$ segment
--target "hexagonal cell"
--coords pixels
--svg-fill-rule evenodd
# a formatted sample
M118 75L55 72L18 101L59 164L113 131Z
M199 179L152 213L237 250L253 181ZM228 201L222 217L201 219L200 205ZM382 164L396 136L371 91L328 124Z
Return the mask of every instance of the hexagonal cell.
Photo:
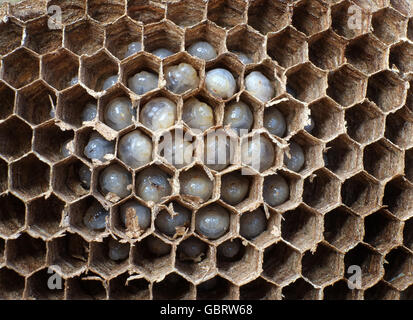
M268 199L264 199L265 203L269 206L277 210L282 211L289 209L295 206L302 201L302 195L303 189L302 191L303 186L302 179L293 173L282 170L279 170L275 176L278 175L282 177L287 182L289 189L289 196L286 201L278 205L272 206L268 203ZM266 189L271 182L273 175L269 175L264 177L264 181L263 190ZM264 191L263 192L264 197Z
M106 53L107 52L103 50L92 57L81 57L81 68L80 73L82 81L91 89L95 91L104 91L103 87L105 82L109 77L118 75L118 71L119 72L117 63Z
M364 169L378 179L383 180L393 176L399 172L401 172L403 166L402 151L394 147L385 139L382 139L378 141L365 147L364 150L363 161Z
M127 2L127 12L128 16L134 20L141 22L145 25L160 21L164 18L165 14L165 9L149 0L132 0Z
M153 299L156 300L178 300L176 299L184 300L188 300L193 294L194 289L193 285L179 275L175 273L171 273L166 276L161 282L155 282L152 287Z
M224 28L230 28L239 24L243 22L245 18L245 12L247 8L247 2L240 0L212 0L208 2L207 11L207 18L211 21Z
M250 204L254 201L258 200L257 190L259 190L261 181L258 176L250 175L243 174L242 169L241 170L233 171L226 173L221 176L221 190L219 194L221 195L221 199L228 204L233 206L239 210L239 211ZM239 190L241 195L245 192L244 198L238 202L240 195L235 198L236 199L223 196L224 191L230 188L234 188L234 190ZM244 192L239 186L239 182L245 187Z
M0 120L2 120L6 118L10 115L12 114L15 101L15 92L5 83L1 81L0 84L0 102L1 100L0 107Z
M370 287L377 282L381 278L383 274L382 265L382 256L370 247L361 243L347 253L344 258L345 267L345 271L344 275L348 278L354 275L354 271L350 271L355 267L350 268L351 266L355 266L360 268L361 274L360 273L361 278L360 289L365 289Z
M287 68L306 61L308 58L307 48L307 44L305 36L289 26L277 34L272 34L268 36L267 43L267 52L270 57L274 60L281 66Z
M6 248L7 264L14 269L19 272L27 275L37 270L45 265L46 261L46 244L43 240L30 237L30 236L23 232L17 239L9 239Z
M386 44L396 43L399 39L405 35L405 33L407 22L406 18L396 11L390 8L385 8L373 14L372 19L373 34Z
M22 87L34 81L39 78L40 63L38 58L31 52L24 48L19 48L19 49L8 55L3 59L3 79L16 88Z
M342 255L330 247L324 244L319 244L315 252L307 251L304 255L302 259L302 274L313 283L317 285L321 285L330 284L340 279L344 271L344 266L342 262Z
M341 251L347 251L361 241L363 234L361 225L362 221L361 218L356 215L344 206L340 206L327 213L324 218L324 231L323 233L324 239Z
M78 59L66 50L62 49L60 50L49 54L42 57L42 78L52 86L58 90L62 90L66 88L74 85L78 83L78 79L79 65Z
M71 300L105 300L107 297L106 286L104 282L98 277L93 274L85 274L82 276L78 276L71 278L66 281L66 299Z
M359 70L365 73L370 74L374 73L386 67L386 63L385 59L386 53L386 46L384 45L374 37L369 34L367 34L350 41L345 50L345 56L348 62L349 63Z
M101 26L94 22L89 20L83 20L75 24L72 24L65 28L64 42L64 46L71 51L78 55L91 55L103 47L104 35L104 31Z
M408 23L407 34L408 38L413 41L413 18L411 18Z
M403 229L403 242L404 246L411 250L413 249L413 219L410 219L405 221Z
M48 191L49 190L50 168L47 164L43 162L33 154L30 154L25 157L11 164L10 170L11 180L10 188L24 197L28 198L37 196Z
M413 148L406 150L405 155L405 174L406 178L413 182Z
M153 52L154 50L162 48L167 49L174 53L181 51L183 44L183 39L184 35L183 31L172 23L168 21L164 21L159 23L147 26L144 27L144 47L146 52Z
M29 230L35 232L35 233L47 238L52 236L61 230L60 224L62 220L65 203L60 200L53 194L47 198L45 197L39 198L32 201L28 204L27 217L27 223Z
M375 300L373 301L382 300L398 300L399 296L399 293L392 287L383 281L380 281L379 283L372 287L368 289L364 292L364 300Z
M197 166L191 168L187 170L181 172L179 176L180 189L180 193L183 200L190 203L199 204L208 201L213 195L214 186L214 182L211 178L205 171L202 167L197 165ZM192 194L186 193L187 189L184 187L188 187L188 190L191 190L197 192L192 185L198 179L205 181L211 181L211 191L208 198L206 193L204 198L200 197ZM201 193L203 191L199 190L197 191ZM197 187L202 188L200 185Z
M8 15L15 18L19 19L21 21L25 22L33 19L43 14L45 10L44 5L45 7L45 2L40 2L30 3L30 4L24 1L15 1L9 5L8 10L9 11Z
M283 288L282 289L283 300L315 300L319 299L319 293L320 295L319 289L315 289L312 285L302 278L299 278L293 283Z
M389 62L389 66L396 66L397 69L404 73L413 72L413 45L410 43L405 41L398 44L392 47L390 51Z
M337 70L330 72L328 79L328 85L327 94L338 103L345 107L347 107L355 103L360 102L364 99L367 82L366 80L366 76L359 72L355 69L349 65L345 65Z
M374 179L367 175L363 172L356 175L350 178L345 181L341 188L341 195L343 204L349 207L358 214L363 215L376 208L379 206L380 190L378 182Z
M323 293L323 300L360 300L359 296L360 294L358 290L350 289L348 285L348 282L344 280L340 280L335 283L324 288Z
M15 233L19 231L24 228L25 222L25 206L22 201L11 194L5 194L0 197L0 233L5 236L10 236Z
M49 122L36 128L35 129L33 146L33 150L38 153L43 157L52 162L56 162L66 157L67 155L65 150L67 142L73 140L74 134L72 130L62 131L59 127L54 124ZM53 141L51 141L51 137L53 137Z
M127 53L129 44L133 42L137 42L142 43L142 35L143 31L141 26L130 20L126 18L123 18L110 25L106 28L106 40L105 45L110 52L120 60L128 57Z
M202 0L183 0L175 3L173 2L167 3L167 9L166 18L181 27L188 27L194 25L203 20L204 12L206 8L206 3Z
M263 266L263 271L262 275L267 279L276 283L281 286L286 285L299 277L301 270L301 258L300 253L282 241L281 241L265 249L264 254Z
M413 117L409 113L409 111L405 108L401 108L397 112L389 114L386 119L386 124L385 137L391 141L395 144L402 148L408 148L413 146Z
M326 73L321 71L317 68L311 63L304 63L306 64L299 65L287 71L287 91L295 98L302 101L306 102L310 102L324 96L327 88L327 84Z
M277 288L272 284L268 282L261 278L257 278L257 279L240 287L240 300L274 300L278 299L278 295Z
M64 296L64 287L65 283L63 279L59 284L61 287L57 286L52 288L54 289L49 288L49 279L51 278L52 274L49 273L47 267L33 274L27 279L25 295L25 298L31 300L31 299L36 300L63 300Z
M328 5L318 0L306 0L298 4L294 9L292 20L292 24L300 31L304 33L308 36L310 36L321 31L326 30L329 26L329 22Z
M0 194L8 189L8 164L4 160L0 159Z
M360 7L369 12L374 12L388 5L390 1L386 0L354 0L355 3Z
M401 291L406 289L412 281L412 266L413 258L412 254L402 247L399 247L394 249L385 256L386 264L384 264L385 273L383 279L390 283L394 287Z
M405 100L407 84L402 80L398 77L396 73L387 70L376 74L369 78L368 82L367 93L367 97L377 105L381 109L385 112L390 111L401 106L401 105Z
M82 120L81 118L82 112L87 104L89 103L97 105L96 99L90 95L88 93L84 88L77 84L76 86L62 92L58 97L56 112L56 116L60 119L74 128L78 128L82 126Z
M325 211L334 206L340 202L340 181L333 175L323 168L316 171L309 177L304 180L303 195L303 201L310 206L320 211Z
M384 190L383 205L387 206L388 210L392 213L399 218L403 220L413 215L413 188L411 184L401 177L397 177L387 183Z
M132 248L131 255L131 263L133 267L137 269L140 273L148 275L151 277L156 277L161 279L164 274L172 270L174 263L174 257L172 253L172 246L159 238L151 235L136 243ZM170 248L168 253L168 247Z
M396 9L398 11L402 14L408 17L408 16L412 15L412 12L413 8L411 2L408 1L410 0L390 0L390 4L392 8Z
M366 100L362 103L354 106L350 108L345 111L345 119L347 126L347 133L351 138L360 143L364 144L372 142L376 140L383 135L385 117L375 105Z
M324 157L325 165L329 170L333 172L340 177L347 177L359 170L362 166L362 153L358 145L351 140L345 135L341 135L326 145Z
M125 8L125 4L123 0L89 0L87 3L87 11L89 16L94 19L102 23L108 24L115 21L118 18L124 14Z
M86 3L82 0L48 0L48 8L58 5L61 9L61 14L62 24L70 24L84 17L86 9ZM56 13L53 11L48 14L53 17L53 15Z
M0 55L4 55L10 52L19 47L22 41L23 27L18 23L13 20L15 19L11 19L6 22L3 22L0 26Z
M209 43L215 50L218 56L225 51L225 44L224 40L226 36L225 31L208 21L207 21L190 28L185 28L185 47L187 52L189 47L193 44L200 41L204 41Z
M344 53L346 44L347 44L345 40L339 37L331 31L327 31L323 33L315 36L311 40L309 44L309 57L310 61L314 63L318 67L322 69L328 69L332 70L344 63Z
M115 152L115 145L116 141L114 139L113 141L105 139L99 132L95 130L91 127L85 127L77 131L76 134L74 152L78 157L86 161L91 164L99 164L96 158L94 158L89 154L90 158L86 155L85 151L86 147L91 139L96 138L104 139L106 143L111 142L111 148L109 145L105 146L105 152L110 151L106 153L103 159L99 159L100 162L105 163L109 162L114 156Z
M368 13L352 3L346 0L335 5L331 8L332 30L342 37L349 38L353 38L365 33L368 31L369 23L370 21Z
M23 121L16 117L12 117L4 122L0 123L0 155L10 161L20 157L31 150L32 131L31 128Z
M90 245L89 264L89 268L98 274L102 275L104 278L113 277L119 274L125 272L129 264L129 255L127 258L120 260L112 260L110 257L111 244L108 242L113 241L118 245L122 243L115 240L111 237L107 237L101 242L91 242ZM125 243L125 248L126 246L130 252L130 246L128 243ZM118 251L118 255L123 254L123 246L122 249Z
M221 300L234 299L235 288L234 285L225 279L219 276L215 277L205 281L197 286L197 291L196 300Z
M245 86L246 79L252 72L259 72L265 76L270 82L274 90L273 95L268 101L280 95L283 90L281 82L279 78L278 68L275 65L270 59L266 59L261 63L257 65L251 66L247 66L245 70L244 84ZM261 99L250 92L246 89L245 93L253 97L258 101L262 103L268 102L262 99Z
M7 268L2 268L0 271L0 299L14 300L23 299L23 293L25 286L25 279L14 271Z
M250 3L248 10L248 24L250 25L261 33L265 35L270 32L276 32L284 28L290 22L291 9L289 8L287 3L283 2L263 0L258 0Z
M311 248L320 240L321 236L320 232L321 226L321 218L315 210L303 205L301 205L295 209L288 211L283 214L283 219L281 222L281 230L282 238L290 243L301 251L305 251Z
M18 91L16 101L16 113L32 124L36 125L48 120L53 117L54 110L56 103L56 96L53 90L46 84L42 81L36 81L36 82Z
M55 50L62 46L62 41L63 37L61 29L52 29L48 27L49 19L48 17L43 17L29 22L26 27L26 31L25 46L40 54L44 54Z
M212 109L213 113L212 126L217 125L220 120L217 115L221 114L222 112L223 105L214 98L207 93L205 89L201 89L198 93L194 95L190 95L187 99L184 100L183 106L183 110L182 121L190 128L195 131L200 130L198 125L200 124L196 123L197 128L193 123L195 119L188 117L188 120L184 114L185 106L193 97L203 103L207 104ZM206 128L200 131L205 131L210 128ZM184 121L189 121L187 122Z
M140 278L132 277L127 273L123 274L110 280L109 285L109 300L148 300L150 297L149 286L149 282L144 278Z

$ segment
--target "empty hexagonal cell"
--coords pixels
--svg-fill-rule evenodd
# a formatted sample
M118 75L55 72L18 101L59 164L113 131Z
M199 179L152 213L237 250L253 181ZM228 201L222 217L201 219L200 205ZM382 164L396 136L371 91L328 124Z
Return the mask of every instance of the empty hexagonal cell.
M389 61L390 66L394 66L402 72L404 73L413 72L413 45L408 42L401 42L391 48L390 52Z
M30 237L30 236L23 232L17 239L8 240L6 251L7 261L8 265L20 273L29 274L37 270L45 265L46 261L46 244L43 240Z
M404 100L405 100L407 84L398 77L396 73L387 70L376 74L369 78L367 90L367 97L377 105L381 109L386 112L394 109L400 107Z
M340 181L335 176L331 174L325 169L321 169L316 171L309 177L304 181L303 198L304 202L310 206L318 210L323 211L327 210L335 205L340 202Z
M50 168L47 164L41 161L33 154L30 154L16 162L12 163L10 168L11 180L10 188L25 197L28 198L34 197L49 190Z
M131 264L141 273L154 277L162 278L161 275L166 273L173 268L174 262L174 258L172 255L172 246L159 238L151 235L136 243L132 248L131 255Z
M346 41L336 35L332 31L327 31L312 38L309 44L309 58L314 64L320 68L325 69L334 69L341 65L344 61L344 52Z
M24 227L25 223L25 206L22 201L11 194L5 194L0 197L0 232L2 235L9 236L19 231Z
M38 198L32 201L28 204L27 219L27 224L30 230L42 236L47 237L52 236L61 230L60 224L62 220L65 203L60 200L53 194L47 198L46 197Z
M31 52L24 48L20 48L4 58L3 61L3 79L16 88L22 87L38 79L40 66L39 58Z
M385 256L386 264L384 264L385 273L383 278L388 282L394 287L401 291L407 288L411 284L412 278L412 266L413 258L412 254L402 247L399 247L394 249Z
M9 160L12 160L20 157L31 150L32 131L31 128L23 121L16 117L12 117L4 122L0 123L0 155Z
M86 3L82 0L48 0L48 8L58 5L61 9L61 18L63 24L70 24L83 18L85 14L86 10ZM48 14L53 17L56 12L52 11Z
M132 0L127 2L127 12L128 16L137 21L141 22L145 25L160 21L164 18L165 14L165 9L149 0Z
M387 138L397 145L402 148L407 148L413 145L413 117L411 116L406 108L401 108L397 112L389 114L386 119L386 124L385 137Z
M197 291L196 300L221 300L234 299L234 291L235 287L227 280L219 276L210 279L203 282L197 286Z
M89 0L87 3L87 11L89 16L94 19L102 23L109 23L114 22L118 18L123 15L125 10L125 6L124 1L120 0Z
M52 266L56 266L58 271L65 277L71 277L75 274L85 270L87 264L89 252L89 245L83 238L76 234L70 233L66 233L63 237L54 238L51 242L48 243L48 260Z
M283 214L283 219L281 222L281 230L282 238L290 243L302 251L312 248L320 239L321 235L321 219L319 215L315 210L303 205L301 205L295 209L288 211Z
M257 279L250 282L240 287L240 300L273 300L278 299L279 294L276 287L272 284L268 282L261 278L257 278Z
M92 21L88 20L83 20L75 24L72 24L65 28L64 44L66 48L78 55L84 55L82 54L90 55L94 53L102 47L103 47L104 35L104 31L99 25Z
M196 24L202 20L204 16L204 12L206 8L206 3L202 0L185 0L174 3L175 2L167 3L167 11L166 18L170 20L176 24L181 27L188 27Z
M4 55L12 51L20 46L22 39L23 27L13 19L6 21L0 25L0 55Z
M304 32L308 36L312 35L328 28L330 22L328 12L328 5L320 1L316 0L310 0L306 1L303 1L296 6L293 13L292 19L292 23L299 31Z
M302 101L306 102L310 102L317 99L322 96L325 95L325 91L327 87L327 83L326 74L317 68L311 63L307 63L298 66L291 69L287 72L287 92L291 94L295 98Z
M66 281L66 299L73 300L103 300L107 298L106 286L104 282L98 277L94 276L94 274L89 275L85 274L82 276L78 276L71 278Z
M44 54L55 50L59 48L62 44L62 39L63 37L61 29L52 29L48 27L49 18L45 17L42 17L29 22L26 28L26 33L25 44L27 47L40 54Z
M345 119L347 126L347 134L353 139L358 142L363 144L375 141L382 136L384 128L385 118L383 114L378 109L375 105L365 100L363 103L353 106L345 111Z
M250 27L242 25L234 28L229 31L226 37L226 46L228 50L234 53L239 57L241 61L240 54L244 54L248 57L250 61L249 63L257 63L265 58L265 53L264 46L265 38L252 30ZM248 62L243 61L244 65Z
M370 20L368 13L360 8L349 1L343 1L338 4L333 6L331 9L332 29L339 35L348 38L352 38L360 35L364 33L368 30Z
M187 300L193 296L193 285L176 273L169 273L163 280L159 282L155 282L152 287L153 300Z
M0 159L0 194L8 189L8 167L7 162L3 161L5 160Z
M406 18L396 11L390 8L386 8L374 13L372 17L372 22L373 34L386 44L390 44L399 41L397 40L405 35L406 26L407 22Z
M345 56L348 62L356 68L364 73L371 74L385 68L386 66L385 56L386 54L386 46L369 34L357 38L351 41L347 46L345 52Z
M178 28L173 24L167 21L147 26L145 26L144 31L144 47L146 52L152 52L158 49L166 49L174 53L181 51L183 44L183 31Z
M293 283L283 288L282 289L283 300L315 300L319 299L319 293L320 295L319 289L315 289L312 285L302 278L299 278Z
M359 72L349 65L345 65L339 69L331 72L328 77L328 85L327 94L338 103L345 107L347 107L364 99L367 81L365 76Z
M0 298L2 299L13 300L22 299L25 286L25 279L14 271L7 268L2 268L0 271Z
M0 102L1 100L0 107L0 120L7 118L10 114L12 114L15 101L15 93L6 83L2 82L0 82Z
M281 66L287 68L306 61L308 58L307 48L307 44L305 36L289 26L279 33L270 35L267 40L267 52L270 57L274 60Z
M84 88L79 85L64 91L58 97L56 112L57 117L75 128L81 127L83 122L82 119L85 108L88 104L97 105L96 99L91 96Z
M108 78L114 76L118 76L118 64L103 50L98 53L90 57L83 56L81 59L81 68L80 73L82 82L86 84L89 88L95 91L103 91L109 89L105 87L109 85L105 83Z
M150 297L149 286L149 282L144 278L139 278L129 275L127 272L110 280L109 285L109 299L114 300L148 300Z
M89 264L89 268L98 274L102 275L104 277L112 277L125 271L129 264L129 255L130 247L129 243L123 243L118 240L113 239L112 237L108 237L101 242L90 242Z
M67 145L68 141L73 140L74 136L73 131L69 130L63 131L57 126L50 122L40 126L35 129L34 137L33 149L37 152L43 157L52 162L56 162L66 157L70 153L74 153ZM51 141L50 137L53 137L53 141Z
M378 182L369 176L364 173L359 173L345 181L341 188L341 195L343 204L349 207L355 212L361 215L363 215L374 209L378 206L379 202L380 192Z
M64 49L55 52L42 57L42 78L52 86L58 90L62 90L66 88L74 85L78 83L78 79L79 63L77 58L70 53Z
M335 283L324 288L323 293L323 300L359 300L360 298L359 299L360 294L358 290L350 289L347 281L343 280L340 280Z
M403 165L402 160L402 151L394 147L388 142L384 139L379 140L379 141L369 145L364 148L363 163L365 170L374 176L378 179L383 180L388 178L400 172Z
M396 290L388 284L383 281L380 281L375 285L364 292L364 300L398 300L399 296L399 294L397 290Z
M54 109L56 104L56 96L53 90L47 85L42 81L38 81L18 91L16 101L17 99L16 113L32 124L36 125L41 123L53 117L54 113Z
M64 297L64 287L65 285L64 280L55 280L52 287L49 287L50 279L54 274L48 273L49 269L45 268L33 274L27 279L25 295L25 299L42 300L62 300Z
M404 179L400 177L395 178L387 183L384 190L383 205L387 206L388 210L399 218L404 220L412 215L413 203L413 188L411 184Z
M383 259L381 255L370 247L364 244L359 244L347 253L344 258L345 270L344 275L351 281L350 277L356 275L354 274L359 274L361 283L359 283L360 287L357 289L363 289L371 287L374 284L383 276L382 263ZM354 285L359 286L355 282Z
M360 7L369 12L374 12L388 5L389 3L389 1L385 0L355 0L354 2Z
M324 218L324 231L323 233L324 239L341 251L347 251L361 241L363 234L361 225L362 221L361 218L356 215L344 206L340 206L327 213Z
M105 45L110 52L120 60L124 59L135 53L131 50L129 50L129 45L133 43L140 43L142 46L142 35L143 31L141 26L132 21L127 18L123 18L110 25L106 28L106 41Z
M263 0L260 0L251 2L248 9L248 24L257 30L261 33L265 35L269 32L276 32L284 28L289 22L291 13L287 3L283 2Z
M18 19L21 21L25 22L33 19L34 18L39 16L44 13L45 9L44 8L45 3L40 2L38 3L33 3L29 5L25 2L15 1L14 3L10 3L10 5L8 8L9 13L7 14L10 16Z
M207 11L207 16L208 20L214 22L218 25L225 28L230 28L239 24L243 22L245 18L245 12L247 8L247 2L240 0L212 0L208 2Z
M281 286L285 285L293 281L299 277L301 270L301 257L300 253L282 241L281 241L265 249L264 253L263 268L263 276L267 279L273 281Z

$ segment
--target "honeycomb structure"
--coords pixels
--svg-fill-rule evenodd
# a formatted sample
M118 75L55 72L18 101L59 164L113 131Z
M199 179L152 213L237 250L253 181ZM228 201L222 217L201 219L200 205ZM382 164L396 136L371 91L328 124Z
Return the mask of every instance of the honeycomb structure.
M409 0L180 0L176 1L146 0L49 0L2 4L0 8L0 50L1 66L0 89L0 299L413 299L413 3ZM241 141L258 134L270 138L277 158L270 169L249 175L250 190L246 199L233 207L220 198L221 178L244 167L238 158L221 172L208 169L196 151L190 164L178 170L157 152L162 135L166 131L185 130L201 145L207 132L195 134L182 119L182 104L193 96L214 108L216 128L222 127L225 107L235 100L245 101L253 110L254 124L248 135L235 138ZM104 106L114 97L128 97L137 111L152 97L167 97L178 105L178 118L174 126L154 133L135 118L132 125L117 132L103 123ZM154 142L153 161L134 170L117 157L118 139L137 128ZM174 181L171 195L158 204L148 203L136 196L135 181L137 174L147 167L158 167ZM195 231L195 222L199 209L216 204L230 212L230 229L225 235L215 240L208 240ZM129 196L122 199L104 198L98 183L99 173L111 163L117 163L133 175L133 185ZM157 214L171 203L178 203L192 212L191 226L180 236L172 239L157 231L154 224ZM201 79L199 87L179 95L167 90L164 80L165 67L187 61L197 70ZM214 179L213 197L201 204L180 197L180 178L191 170L199 170ZM131 235L120 222L119 207L130 199L135 199L151 209L151 225L145 232ZM205 71L221 66L232 72L237 82L237 93L225 101L210 95L204 86ZM290 185L290 198L284 203L273 208L263 200L262 191L264 180L274 174L281 174ZM115 156L104 162L91 162L82 152L93 131L116 143ZM261 71L273 83L276 93L271 101L263 103L245 90L244 78L253 71ZM267 215L267 230L251 241L239 235L240 216L261 207ZM142 70L149 70L159 75L159 87L143 95L135 95L127 86L127 78ZM88 230L81 221L86 209L96 202L110 211L106 230L100 232ZM263 127L263 115L269 108L276 108L285 116L288 131L283 138L272 135ZM181 242L192 237L200 238L208 248L202 261L181 261L179 253ZM307 160L299 172L290 171L283 163L282 155L291 140L302 146ZM197 40L206 40L215 47L218 57L205 62L184 51ZM107 253L110 238L129 244L129 258L120 262L111 261ZM243 250L233 259L225 260L216 252L227 239L241 239ZM87 102L98 103L98 119L82 123L78 115ZM155 237L171 248L168 254L157 258L148 252L148 244ZM86 190L73 171L85 164L92 172L91 186ZM361 267L361 285L355 289L348 288L349 266ZM63 287L52 290L48 287L50 268L63 277ZM127 46L135 40L143 43L142 51L124 59ZM106 91L100 91L103 79L109 75L119 75L118 83ZM51 5L61 8L62 25L55 29L47 26L55 17ZM172 50L173 56L161 59L149 52L161 47ZM244 65L232 51L243 51L253 62ZM67 140L73 141L70 156L64 157L60 151ZM310 114L315 128L310 133L305 130ZM354 28L350 23L356 13L360 25ZM78 83L69 83L77 75Z

